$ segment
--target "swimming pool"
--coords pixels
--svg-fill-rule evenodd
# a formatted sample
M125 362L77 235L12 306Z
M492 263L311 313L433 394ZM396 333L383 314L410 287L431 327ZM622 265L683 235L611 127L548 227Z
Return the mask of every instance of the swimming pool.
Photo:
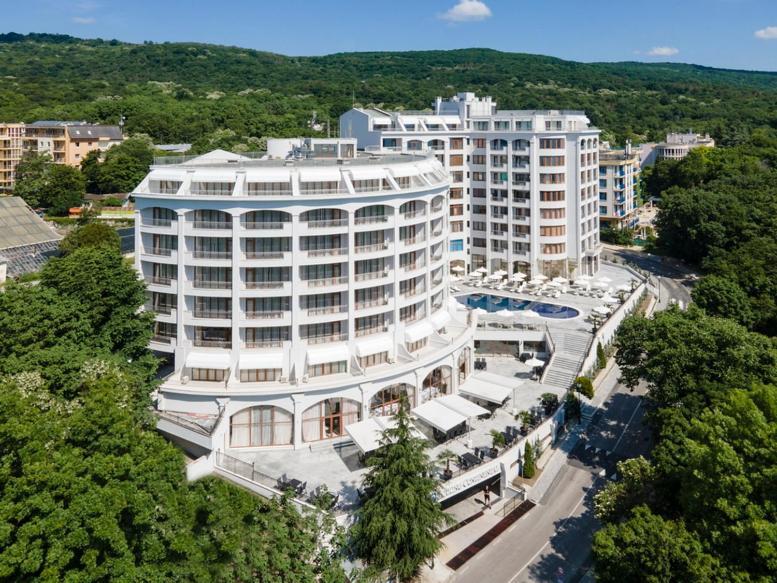
M478 308L484 309L488 312L496 312L502 310L520 311L531 310L546 318L557 319L567 319L574 318L580 315L579 311L571 307L554 304L487 294L469 294L455 297L459 302L468 307L473 309Z

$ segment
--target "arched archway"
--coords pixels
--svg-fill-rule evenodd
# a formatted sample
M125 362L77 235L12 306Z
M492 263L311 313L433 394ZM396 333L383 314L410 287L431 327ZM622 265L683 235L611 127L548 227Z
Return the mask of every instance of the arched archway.
M345 435L345 427L360 420L361 414L361 404L357 401L344 398L332 398L322 400L304 411L302 415L302 434L304 442L309 442L335 438Z
M407 143L407 150L410 151L420 151L424 149L423 142L420 140L409 140Z
M254 406L239 411L230 417L230 447L252 447L290 445L293 440L294 427L293 414L281 408L273 406Z
M419 399L419 404L443 395L450 394L452 390L452 370L450 366L446 365L441 365L432 370L425 378L422 383L421 396Z
M406 383L397 383L384 388L378 391L372 398L369 405L370 411L370 416L383 416L394 415L399 409L400 399L403 394L407 396L409 404L411 408L415 406L415 387Z

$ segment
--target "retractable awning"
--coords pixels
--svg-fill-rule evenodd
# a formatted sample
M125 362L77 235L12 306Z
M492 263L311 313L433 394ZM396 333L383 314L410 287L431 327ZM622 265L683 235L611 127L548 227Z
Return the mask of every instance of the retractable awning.
M223 370L230 367L230 355L228 351L212 352L199 352L193 351L188 354L186 360L186 366L190 368L219 369Z
M245 353L240 355L239 364L239 370L266 369L279 369L283 367L284 352L280 351L271 351L273 352L250 353Z
M487 383L494 384L512 389L524 383L525 379L512 378L484 371L475 373L473 377L471 377Z
M368 418L366 420L348 425L344 428L360 451L365 454L377 449L384 429L375 418Z
M458 395L446 395L435 400L448 408L470 419L478 417L482 415L489 415L491 412L473 402Z
M463 395L480 399L500 405L512 394L512 389L501 385L487 382L471 376L459 388L459 393Z
M405 341L409 343L416 342L433 334L434 330L430 322L425 320L413 324L405 329Z
M451 321L451 316L447 310L441 310L431 315L430 319L434 329L438 330L442 328Z
M308 348L307 353L308 365L315 365L333 362L346 361L350 360L350 353L346 344L334 344Z
M386 171L384 167L370 166L356 166L352 167L348 167L347 170L355 180L376 179L383 179L386 175Z
M412 413L424 422L442 432L446 433L455 427L467 421L466 417L443 405L435 400L431 400L413 409Z
M290 182L290 173L288 168L263 168L261 172L246 171L246 182L253 183L289 182Z
M300 180L303 182L339 182L341 179L340 169L336 167L332 168L304 168L300 169Z
M356 355L359 357L364 357L369 356L383 352L391 352L394 344L392 336L388 335L381 335L379 336L363 338L356 341Z
M392 166L390 169L391 174L395 177L405 177L417 175L420 173L419 168L415 164L411 165L406 165Z
M165 181L173 181L182 182L186 177L186 172L179 170L162 169L160 170L153 170L149 177L150 180Z

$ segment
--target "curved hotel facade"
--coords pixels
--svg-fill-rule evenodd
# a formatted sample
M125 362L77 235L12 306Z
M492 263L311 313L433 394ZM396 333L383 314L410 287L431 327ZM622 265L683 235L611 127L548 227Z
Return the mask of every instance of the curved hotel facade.
M160 388L157 405L162 414L211 431L207 449L297 447L345 436L346 425L373 416L391 414L403 392L415 406L443 392L454 392L459 381L470 372L474 322L449 301L448 274L449 249L448 174L433 156L401 154L378 156L355 155L355 140L310 140L303 155L258 159L217 151L192 159L179 158L154 166L133 194L136 201L136 266L148 285L148 309L157 314L152 349L173 355L174 371Z

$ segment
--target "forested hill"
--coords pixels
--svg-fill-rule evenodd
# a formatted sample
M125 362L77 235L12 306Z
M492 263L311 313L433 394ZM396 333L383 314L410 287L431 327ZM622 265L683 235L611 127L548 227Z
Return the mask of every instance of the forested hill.
M475 49L411 52L347 53L316 57L293 57L233 47L187 43L129 44L116 41L84 40L62 35L1 33L0 39L0 121L52 118L81 118L115 123L121 113L126 116L129 132L144 132L161 141L238 141L270 135L292 135L304 132L313 110L320 120L335 120L354 102L394 108L427 108L434 97L467 90L494 96L502 108L570 108L587 110L593 122L616 138L656 139L669 130L708 131L724 143L739 143L756 127L767 124L777 128L777 73L734 71L678 64L610 63L583 64L549 57Z

